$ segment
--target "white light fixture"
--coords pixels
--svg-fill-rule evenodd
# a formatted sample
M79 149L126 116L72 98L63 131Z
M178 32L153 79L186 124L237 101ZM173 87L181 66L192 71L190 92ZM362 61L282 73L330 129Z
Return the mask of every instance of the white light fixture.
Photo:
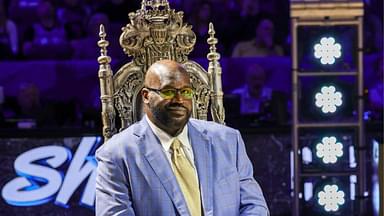
M341 106L342 104L342 96L341 92L337 92L335 87L333 86L324 86L321 88L321 92L316 93L315 98L315 105L321 109L323 113L334 113L336 110L337 106Z
M356 158L355 157L355 153L354 146L349 146L349 167L352 168L356 168L357 166Z
M314 54L315 58L320 59L321 64L325 65L326 64L334 64L336 58L340 58L342 53L341 52L341 46L339 43L335 43L335 39L332 37L324 37L320 39L320 43L315 44L314 47Z
M330 137L324 137L322 138L322 142L317 144L316 147L316 153L317 157L322 158L322 161L326 164L330 163L333 164L337 162L338 157L341 157L343 154L343 147L342 143L338 142L337 143L336 137L332 136Z
M355 175L351 175L350 178L350 198L351 200L355 200L356 192L357 176Z
M304 185L304 199L305 201L309 201L313 196L313 183L311 182L305 182Z
M345 193L341 190L338 189L340 188L336 185L325 185L323 189L323 190L318 193L318 203L322 206L323 206L325 211L329 212L331 211L335 212L339 210L339 206L343 205L345 202L345 198L344 200Z
M308 164L312 163L312 152L310 148L306 146L302 149L302 160L304 164Z

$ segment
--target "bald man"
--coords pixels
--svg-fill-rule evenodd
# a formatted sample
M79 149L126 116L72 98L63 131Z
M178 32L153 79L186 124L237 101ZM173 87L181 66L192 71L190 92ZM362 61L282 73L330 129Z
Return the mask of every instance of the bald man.
M188 74L183 66L171 60L163 60L155 63L148 69L141 94L146 114L142 120L114 136L98 149L96 156L98 163L96 183L96 215L122 215L157 216L190 215L194 216L207 215L224 216L247 215L269 215L268 209L260 187L253 177L253 169L240 134L237 130L213 122L191 119L193 90Z

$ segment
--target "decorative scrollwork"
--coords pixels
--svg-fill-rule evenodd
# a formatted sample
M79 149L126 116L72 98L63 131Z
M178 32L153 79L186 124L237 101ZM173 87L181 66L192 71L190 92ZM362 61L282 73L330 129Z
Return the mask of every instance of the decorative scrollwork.
M194 110L193 117L199 119L207 120L207 116L211 89L210 88L208 74L202 67L195 62L191 61L189 61L183 64L183 65L188 72L189 73L193 89L194 89L194 104L195 108Z
M135 70L129 70L129 67L119 73L126 72L125 80L122 84L117 90L114 95L114 100L115 106L118 111L121 122L121 126L120 130L124 129L132 124L138 120L135 114L136 110L135 103L139 92L142 87L144 78L142 72Z
M142 8L134 13L129 14L130 23L122 28L123 32L120 37L120 43L125 53L129 56L133 56L134 60L137 65L150 65L156 61L163 59L171 59L180 62L184 62L188 59L187 55L191 52L196 41L196 36L191 29L191 26L183 23L183 12L175 12L175 10L169 8L168 1L148 1L142 1Z
M200 119L207 120L207 114L209 103L210 91L209 86L204 83L194 74L190 73L190 78L192 83L192 87L193 87L195 91L194 100L196 108L197 114L197 116L192 116L195 118Z

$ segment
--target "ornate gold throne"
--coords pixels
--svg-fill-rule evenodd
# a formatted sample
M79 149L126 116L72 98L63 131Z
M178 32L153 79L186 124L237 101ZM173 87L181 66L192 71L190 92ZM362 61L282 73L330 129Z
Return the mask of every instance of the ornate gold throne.
M106 39L106 34L103 24L100 29L98 45L101 49L101 54L98 59L99 65L99 74L101 94L102 112L103 134L105 141L114 135L117 131L117 127L115 123L117 109L121 122L120 131L137 121L142 117L142 107L140 91L142 89L145 73L150 65L155 62L162 59L171 59L183 64L190 76L191 82L195 92L193 100L193 108L192 117L200 119L207 120L209 107L213 121L224 124L225 116L223 104L222 100L223 96L221 78L221 67L219 62L220 56L216 51L217 40L214 36L215 32L212 23L209 24L209 33L210 37L206 40L210 46L210 51L207 56L209 63L208 72L201 66L197 63L188 59L188 54L191 52L196 41L196 36L192 30L190 25L183 23L183 11L175 12L175 10L170 8L167 0L142 0L141 9L128 14L130 21L122 30L119 41L120 44L126 54L133 57L132 61L124 65L114 75L110 66L111 59L107 54L107 47L109 43Z

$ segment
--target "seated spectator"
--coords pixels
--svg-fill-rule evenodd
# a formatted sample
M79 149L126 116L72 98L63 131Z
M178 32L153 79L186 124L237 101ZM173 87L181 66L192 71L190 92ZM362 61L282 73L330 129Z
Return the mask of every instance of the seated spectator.
M4 116L7 127L15 127L27 129L27 128L68 127L78 126L80 120L77 115L77 104L75 100L47 100L47 98L42 98L38 87L33 83L22 83L19 87L18 92L16 97L6 97L4 103Z
M100 117L101 109L100 91L99 86L95 86L91 91L87 100L82 101L85 102L81 108L82 112L82 126L86 128L102 128L101 119Z
M382 53L383 51L383 0L373 0L371 1L364 1L364 21L363 25L364 29L363 28L364 40L364 53L377 53L375 52Z
M40 95L39 90L36 85L32 84L25 84L20 86L17 98L17 101L20 109L18 114L20 118L36 118L41 109Z
M263 17L259 19L256 25L255 34L254 38L248 41L243 41L236 44L234 49L232 53L232 57L243 57L264 56L279 56L283 55L283 49L279 45L275 44L274 37L274 25L271 19Z
M235 31L235 35L231 35L231 37L235 37L234 39L238 41L251 39L254 35L254 22L257 21L259 12L260 12L260 4L259 0L242 0L240 1L239 2L239 11L236 13L231 14L230 17L233 21L232 22L232 26L231 26Z
M232 51L234 46L238 41L242 41L249 40L254 36L254 24L257 18L259 11L259 0L227 0L224 2L221 0L220 2L216 0L218 7L223 8L219 11L225 11L224 13L220 13L215 17L220 17L215 19L214 20L215 27L219 30L217 36L221 44L225 45L225 56L231 56Z
M88 19L90 11L88 11L86 7L81 4L80 0L65 0L63 1L64 5L58 9L58 19L64 26L68 35L68 39L70 40L77 39L81 38L85 36L85 31L84 31L86 23L84 22Z
M5 4L4 0L0 0L0 54L1 52L0 58L3 59L15 58L18 54L18 42L18 34L16 25L12 20L7 17L7 8Z
M8 125L9 127L28 128L32 128L46 126L50 126L54 123L52 110L48 109L47 103L43 105L40 99L40 92L38 88L35 84L31 83L24 83L20 85L18 93L15 99L9 97L5 99L5 105L4 109L6 121L12 122L17 125Z
M201 7L196 7L195 11L192 14L192 18L190 23L193 27L193 31L195 32L196 36L196 42L193 50L190 55L190 57L198 57L205 58L209 52L209 46L207 42L208 37L209 23L214 21L214 17L213 19L214 15L212 13L212 5L209 1L204 1L200 3ZM215 46L217 47L219 53L223 53L223 48L220 42ZM215 31L217 31L216 25L215 27Z
M116 0L99 0L101 1L97 2L98 6L99 6L96 12L107 14L107 15L109 19L112 23L117 23L120 25L124 25L127 23L128 19L128 13L133 12L140 8L140 2L142 1L138 1Z
M266 81L267 77L266 71L260 66L256 64L252 64L247 68L245 76L245 84L241 87L232 91L232 94L238 94L240 97L240 111L242 115L256 115L260 119L267 122L285 123L286 119L287 109L287 100L283 93L274 90L266 85Z
M376 83L370 88L368 92L369 100L369 108L371 109L373 116L371 116L375 119L382 120L383 116L384 102L383 93L384 95L384 82L383 78L384 68L384 61L383 56L381 53L376 61L374 67L376 78Z
M41 1L37 9L38 19L39 17L39 22L34 24L32 28L28 32L28 36L26 37L30 41L25 42L23 48L25 56L30 58L57 59L69 58L71 55L71 48L67 39L67 34L62 24L58 22L56 13L56 9L54 5L49 1Z
M102 24L106 27L107 37L108 36L109 19L105 14L101 13L97 13L92 15L89 20L87 26L87 36L83 38L76 40L71 41L73 52L73 59L97 59L100 54L100 49L97 45L98 40L100 40L99 33L100 28L100 24ZM111 45L106 48L110 51ZM112 55L109 51L107 55Z

